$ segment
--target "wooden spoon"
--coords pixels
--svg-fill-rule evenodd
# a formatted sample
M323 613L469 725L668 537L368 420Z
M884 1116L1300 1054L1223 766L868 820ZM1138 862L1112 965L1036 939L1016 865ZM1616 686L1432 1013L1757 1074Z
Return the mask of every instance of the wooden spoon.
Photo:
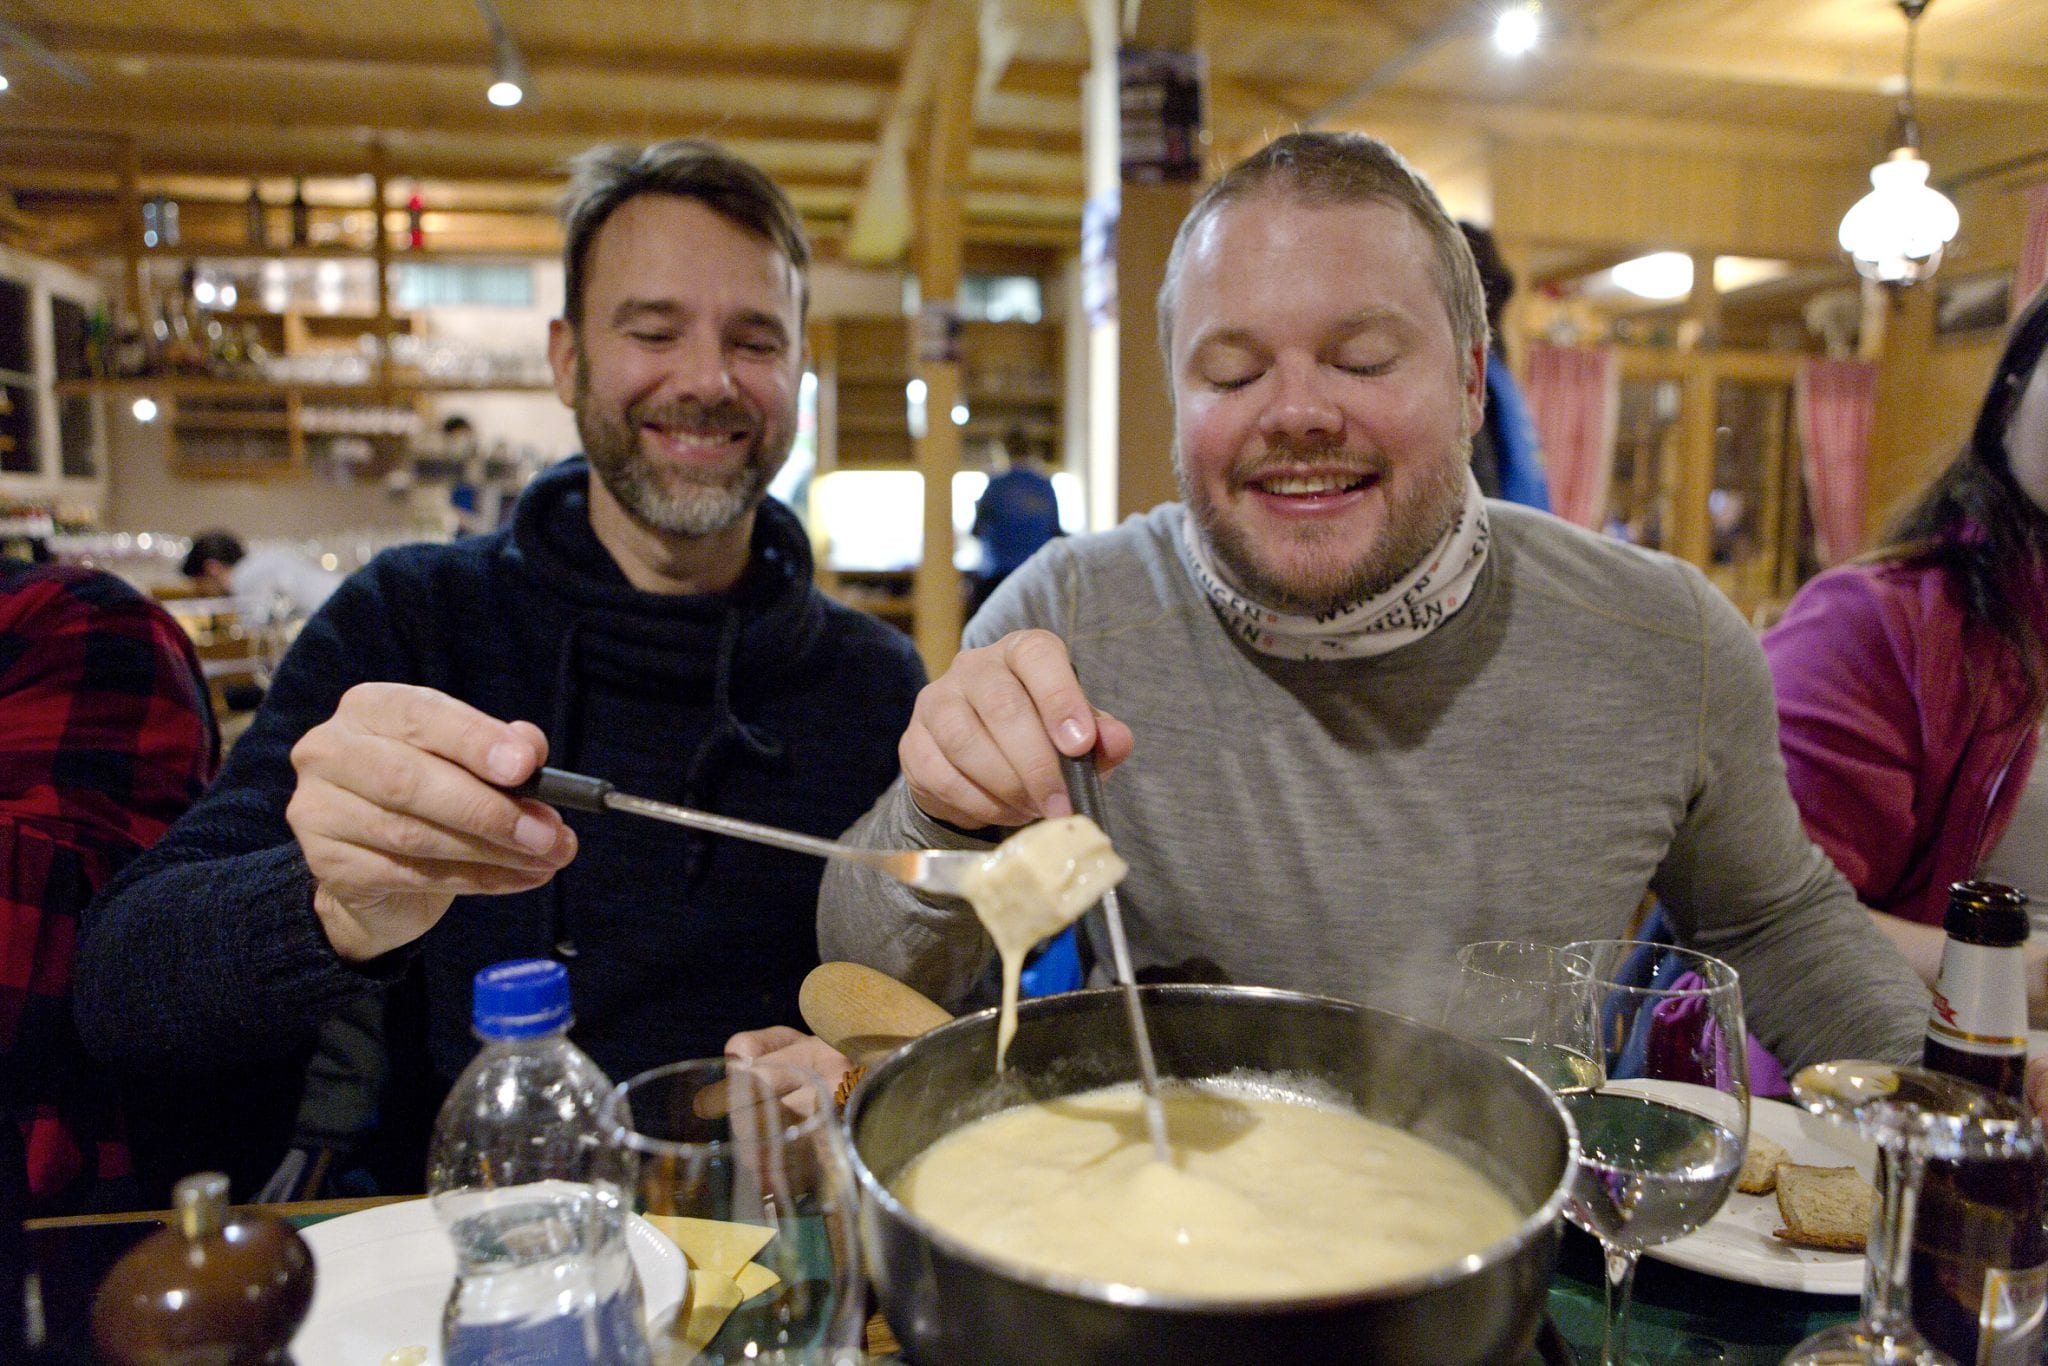
M876 970L852 962L827 962L812 970L800 987L799 1008L812 1032L859 1066L866 1066L893 1049L952 1019L950 1013L917 991Z

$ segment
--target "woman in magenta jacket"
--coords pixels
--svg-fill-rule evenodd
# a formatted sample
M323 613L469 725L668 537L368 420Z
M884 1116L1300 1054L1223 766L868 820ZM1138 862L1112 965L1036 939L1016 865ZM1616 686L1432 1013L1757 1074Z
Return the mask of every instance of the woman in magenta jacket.
M1827 572L1805 586L1763 643L1775 679L1783 754L1806 827L1878 915L1878 922L1930 983L1938 972L1946 889L1954 881L1982 875L2018 884L2048 908L2048 764L2036 765L2048 692L2048 363L2048 290L2042 290L2015 320L1969 442L1894 528L1885 546L1859 562ZM2032 998L2038 1022L2048 1011L2048 934L2031 945Z

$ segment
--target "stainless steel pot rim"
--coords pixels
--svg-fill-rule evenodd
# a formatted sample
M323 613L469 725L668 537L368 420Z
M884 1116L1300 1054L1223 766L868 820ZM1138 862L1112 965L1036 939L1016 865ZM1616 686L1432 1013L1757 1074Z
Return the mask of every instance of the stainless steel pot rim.
M1064 1275L1017 1263L962 1242L913 1214L868 1166L854 1137L855 1125L871 1091L908 1065L908 1054L922 1040L992 1020L998 1010L992 1007L954 1020L899 1047L868 1070L845 1108L846 1146L859 1186L893 1216L912 1226L936 1247L954 1258L998 1269L1003 1275L1038 1289L1117 1306L1196 1314L1290 1314L1414 1296L1456 1283L1505 1262L1561 1220L1578 1162L1579 1140L1569 1112L1530 1069L1503 1057L1541 1091L1564 1126L1567 1143L1564 1168L1550 1196L1511 1233L1484 1248L1428 1273L1360 1290L1312 1296L1227 1299L1177 1296L1119 1283ZM1352 1012L1384 1016L1439 1033L1446 1032L1408 1017L1334 997L1266 987L1211 985L1153 984L1139 986L1141 994L1237 1000L1250 999L1333 1006ZM1106 987L1019 1003L1019 1033L1028 1015L1074 995L1117 997L1122 988Z

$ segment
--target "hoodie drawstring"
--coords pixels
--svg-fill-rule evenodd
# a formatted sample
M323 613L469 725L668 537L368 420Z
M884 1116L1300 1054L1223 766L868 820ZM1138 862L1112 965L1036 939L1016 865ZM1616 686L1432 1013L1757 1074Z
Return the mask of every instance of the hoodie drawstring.
M728 605L722 621L713 674L713 724L686 765L682 804L697 809L710 809L713 781L731 747L737 746L746 757L762 765L777 763L785 756L785 744L770 732L738 719L731 706L731 685L743 617L737 604ZM690 839L683 872L684 885L696 882L708 860L711 836L697 832Z
M577 719L581 713L581 670L577 667L583 624L582 618L571 621L565 634L558 660L555 688L555 708L548 727L549 760L552 765L573 770L578 746ZM574 959L580 955L568 923L568 908L562 890L562 880L559 874L548 883L550 894L550 935L554 956L565 961Z

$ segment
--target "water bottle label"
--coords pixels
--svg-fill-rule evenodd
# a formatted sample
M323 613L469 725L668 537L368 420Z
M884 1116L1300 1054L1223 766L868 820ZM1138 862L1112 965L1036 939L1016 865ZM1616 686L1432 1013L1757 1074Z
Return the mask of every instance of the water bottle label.
M458 1323L450 1325L443 1341L445 1366L621 1366L646 1360L647 1349L640 1322L638 1295L616 1295L583 1312L552 1317L489 1323Z
M2023 1054L2026 1048L2027 1003L2023 964L2019 948L1973 945L1950 939L1944 946L1940 973L1928 1022L1928 1036L1964 1053L1996 1055Z
M2044 1310L2048 1310L2048 1264L2024 1269L1989 1268L1986 1272L1979 1322L1978 1366L2032 1366L2041 1361L2044 1321Z

